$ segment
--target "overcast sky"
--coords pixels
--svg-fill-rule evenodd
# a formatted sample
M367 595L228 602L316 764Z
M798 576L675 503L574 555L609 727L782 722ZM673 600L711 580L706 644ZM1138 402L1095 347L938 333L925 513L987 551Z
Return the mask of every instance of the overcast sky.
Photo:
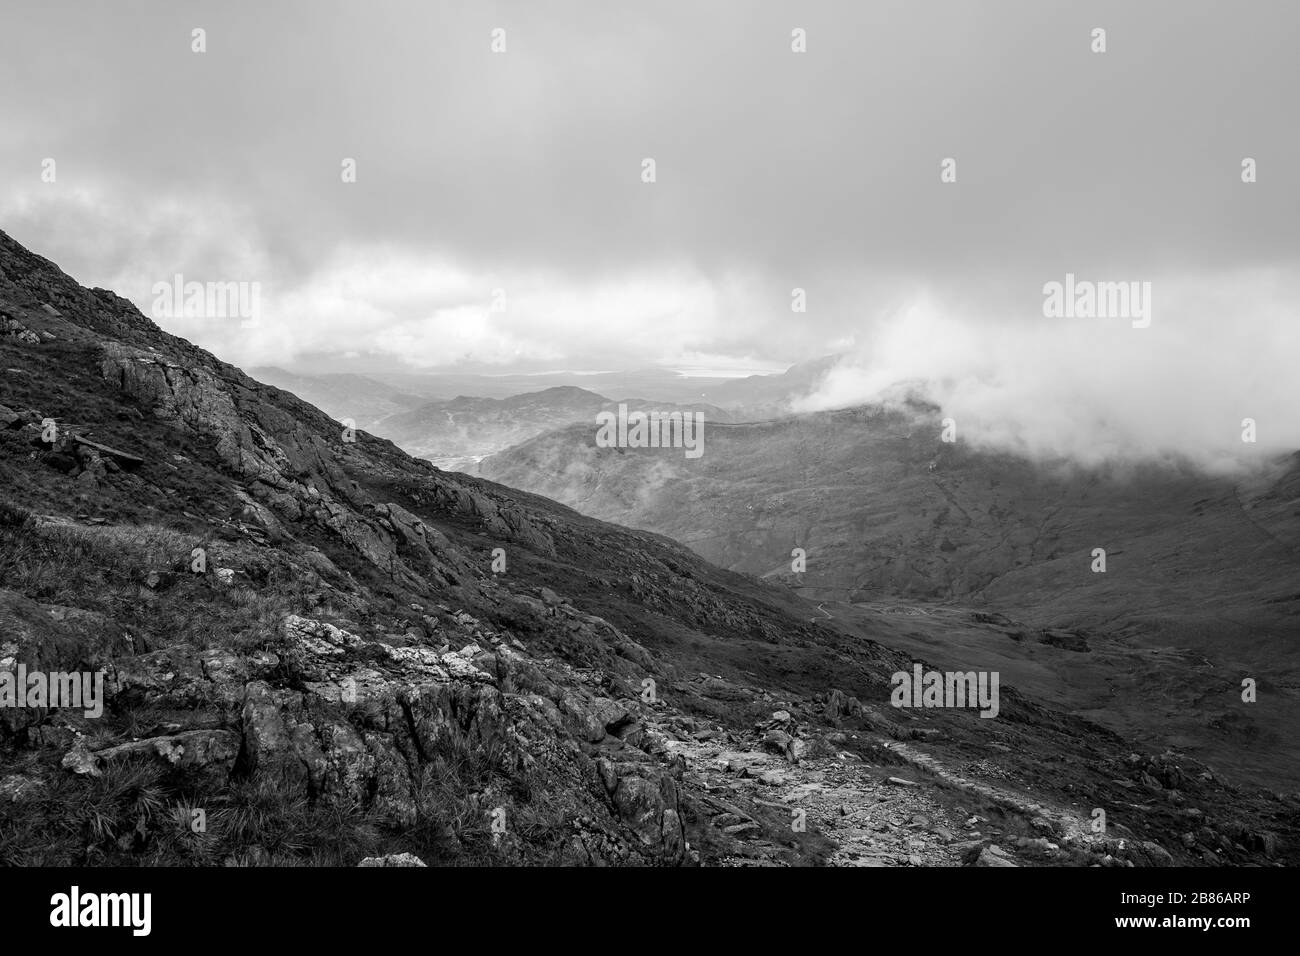
M1163 406L1221 396L1213 411L1230 424L1249 414L1294 416L1300 245L1300 5L1292 2L808 2L367 2L253 3L4 1L0 19L0 227L87 284L113 287L150 313L156 281L260 282L261 319L252 329L229 317L162 317L159 323L236 363L337 367L350 356L415 367L469 370L606 369L662 364L773 368L838 351L855 357L819 402L860 401L901 377L925 379L953 401L995 389L1009 407L1079 400ZM1043 316L1043 285L1070 272L1082 279L1152 281L1152 326ZM1258 182L1242 183L1242 158L1256 159ZM793 288L806 289L807 313L791 312ZM944 158L956 159L956 183L939 181ZM806 30L806 53L791 52L793 29ZM342 182L343 159L356 159L356 183ZM655 159L656 182L642 182L642 159ZM206 53L192 52L194 28L206 30ZM505 53L492 52L493 29L505 29ZM1106 29L1106 52L1093 52L1095 27ZM57 180L42 182L43 160L53 158ZM504 311L491 311L493 289L505 290Z

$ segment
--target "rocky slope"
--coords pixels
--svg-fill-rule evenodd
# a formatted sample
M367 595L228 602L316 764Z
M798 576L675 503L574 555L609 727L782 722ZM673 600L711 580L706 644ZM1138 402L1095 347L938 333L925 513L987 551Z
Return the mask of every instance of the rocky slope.
M591 520L549 500L435 468L362 431L353 436L320 411L159 330L121 297L86 289L0 232L0 669L103 672L107 702L100 718L72 709L0 708L0 863L352 864L381 859L451 863L1028 865L1288 862L1296 857L1296 798L1232 784L1179 752L1155 753L1004 687L999 720L962 710L891 709L888 678L912 659L820 615L791 591L714 566L665 538ZM1109 814L1105 833L1088 827L1095 807Z

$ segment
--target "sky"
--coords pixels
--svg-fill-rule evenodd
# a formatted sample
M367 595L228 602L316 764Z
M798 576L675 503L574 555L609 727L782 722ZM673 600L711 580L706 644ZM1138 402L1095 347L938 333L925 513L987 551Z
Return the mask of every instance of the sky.
M0 8L0 227L86 284L114 288L167 328L242 366L479 371L677 367L771 370L836 352L847 357L805 409L877 399L916 384L995 443L1086 457L1121 449L1190 449L1214 459L1253 416L1266 449L1300 448L1296 315L1300 252L1299 5L1287 0L1118 2L722 2L300 2L252 3L8 0ZM1125 316L1045 316L1044 284L1078 280L1150 283L1150 325L1138 328ZM160 302L158 283L246 283L258 293L256 320L211 307L189 316ZM1254 159L1255 182L1243 182L1244 159Z

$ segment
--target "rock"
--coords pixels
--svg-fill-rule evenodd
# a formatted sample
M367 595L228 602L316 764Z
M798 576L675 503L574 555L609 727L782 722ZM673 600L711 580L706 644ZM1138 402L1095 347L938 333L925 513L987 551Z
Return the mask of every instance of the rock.
M785 732L793 736L796 732L796 724L794 719L788 711L782 709L773 712L768 718L759 721L754 724L755 731L774 730Z
M89 750L85 736L78 736L72 748L62 759L62 766L78 774L99 776L104 766L125 758L143 755L151 756L182 769L216 769L224 774L228 773L240 751L239 736L231 731L221 730L193 730L181 733L128 742L93 752Z
M74 435L72 441L81 448L93 450L97 455L110 458L121 467L127 470L132 470L144 464L144 458L90 440L78 435Z
M44 790L44 783L39 779L17 774L11 774L0 779L0 804L4 803L21 802Z
M214 768L229 772L240 751L240 739L238 734L225 730L192 730L173 735L156 737L125 743L99 751L93 755L101 766L110 764L117 760L138 755L150 755L175 767L186 769Z
M1174 865L1174 860L1171 854L1158 844L1150 841L1145 841L1139 844L1147 856L1151 865L1155 866L1168 867Z
M666 775L658 775L657 779L629 774L620 778L612 799L621 819L631 828L645 847L658 850L669 859L680 860L685 844L684 829L678 806L678 796L675 782Z
M426 527L422 519L394 503L388 503L378 509L386 516L407 545L417 549L428 550L429 546L426 531Z
M245 660L249 675L255 679L261 679L280 666L280 657L274 653L266 650L255 650L248 655Z
M612 794L618 786L618 777L613 763L609 760L605 758L599 758L596 762L597 770L602 782L607 792Z
M793 762L797 759L794 747L794 741L790 735L780 730L771 730L763 737L762 744L765 750L784 756L788 760Z
M745 774L752 766L767 764L768 758L763 754L755 752L740 753L728 752L720 755L717 763L729 773Z
M246 695L241 715L245 751L251 773L274 780L290 792L305 788L309 778L308 761L301 758L294 736L281 713L281 702L287 699L284 693L278 694L263 681L253 681L245 689Z
M994 844L990 844L982 849L973 865L979 867L1016 867L1020 865L1006 851Z
M224 648L212 648L199 653L198 660L203 673L207 679L216 683L237 683L241 685L250 677L249 662L239 654Z
M474 681L488 683L494 682L492 676L477 667L472 663L456 653L446 653L441 656L441 662L452 678L459 680Z
M164 590L172 586L175 581L175 575L170 572L162 572L152 571L145 578L145 586L151 590Z
M893 776L887 777L887 782L896 786L913 787L917 787L921 785L917 782Z
M242 504L239 516L242 521L273 535L279 536L284 534L284 530L279 520L269 508L256 501L245 492L237 490L236 497Z
M594 715L608 733L616 734L635 720L634 716L624 704L613 700L601 698L597 700Z
M848 696L838 689L832 689L827 696L825 704L825 709L827 716L834 720L846 717L856 717L862 713L862 706L860 701L855 697Z
M732 701L743 701L752 700L754 695L750 691L732 684L720 678L711 678L705 680L700 692L704 696L715 700Z
M382 857L368 857L357 863L358 867L428 867L421 859L410 853L389 854Z
M596 715L593 701L577 693L566 693L559 699L559 706L565 716L567 725L582 739L590 743L596 743L602 740L606 735L605 725Z
M1042 837L1035 838L1027 837L1020 837L1015 841L1016 845L1022 848L1038 850L1045 853L1059 851L1059 846Z

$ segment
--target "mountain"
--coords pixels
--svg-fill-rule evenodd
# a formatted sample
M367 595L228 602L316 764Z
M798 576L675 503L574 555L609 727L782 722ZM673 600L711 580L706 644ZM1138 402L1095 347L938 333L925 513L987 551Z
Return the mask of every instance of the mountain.
M261 381L289 392L340 420L350 419L360 428L372 430L376 421L415 408L428 401L431 396L420 393L407 393L363 375L348 373L330 373L311 375L294 374L278 367L261 367L248 370L250 375Z
M545 435L483 461L482 475L554 498L590 515L665 534L724 567L783 582L822 605L821 612L879 633L889 628L891 645L956 666L974 655L1018 685L1127 734L1190 750L1209 761L1262 782L1300 783L1300 654L1293 644L1300 622L1300 458L1295 455L1245 481L1215 478L1180 463L1088 469L1038 464L1016 457L941 442L938 410L919 406L909 410L853 409L706 428L703 457L693 460L648 450L598 449L582 428ZM1250 677L1264 687L1256 704L1243 704L1241 682ZM791 571L794 548L806 551L806 571ZM1095 548L1106 550L1106 572L1092 572Z
M576 423L583 423L595 433L597 412L614 409L620 404L593 392L570 386L561 386L500 399L461 396L449 401L425 403L410 411L390 415L374 423L371 431L394 442L410 454L428 459L440 467L472 472L478 459L542 433ZM681 405L626 398L629 409L651 408L664 412L701 412L710 420L730 420L730 415L717 407L702 404Z
M422 396L427 400L447 400L458 395L505 399L519 394L560 387L576 387L604 394L637 395L654 402L685 403L708 401L704 396L709 390L733 380L730 376L656 367L611 371L567 371L472 373L446 370L412 371L394 368L391 359L362 357L346 360L346 371L340 371L342 359L330 354L308 354L301 357L288 373L304 379L325 379L334 374L360 375L398 392Z
M0 863L29 865L278 864L424 861L436 864L1052 865L1279 864L1296 861L1297 797L1237 783L1178 750L1157 751L1004 685L995 720L969 707L892 707L892 675L910 670L914 656L876 642L892 630L826 618L788 588L715 566L667 538L590 519L546 498L434 467L162 331L112 291L86 289L0 232ZM34 691L48 681L95 696L61 708Z
M815 392L827 374L840 361L841 356L833 355L791 366L786 372L774 375L753 375L720 383L704 392L708 401L737 412L739 417L751 420L780 417L789 413L794 400L805 397Z

